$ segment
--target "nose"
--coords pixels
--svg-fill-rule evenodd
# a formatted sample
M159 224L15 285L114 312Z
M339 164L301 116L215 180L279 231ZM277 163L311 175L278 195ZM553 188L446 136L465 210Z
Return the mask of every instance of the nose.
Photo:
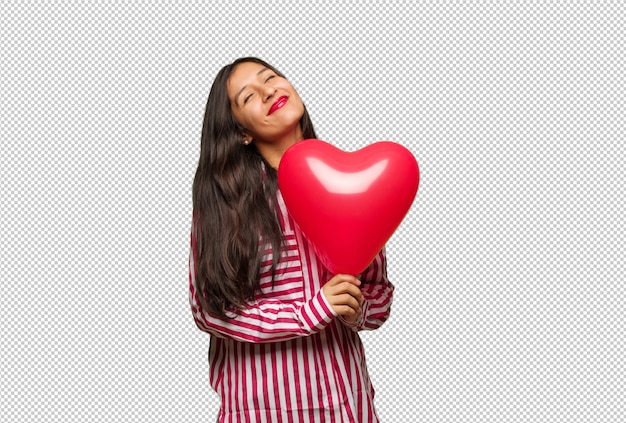
M264 100L266 101L273 97L276 91L276 88L269 86L264 86L263 88L263 92Z

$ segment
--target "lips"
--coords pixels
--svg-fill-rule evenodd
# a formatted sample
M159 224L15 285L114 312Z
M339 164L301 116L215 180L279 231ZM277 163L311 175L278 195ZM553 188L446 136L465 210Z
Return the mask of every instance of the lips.
M268 112L268 115L270 115L276 111L277 110L281 108L286 104L288 100L288 96L281 96L273 103Z

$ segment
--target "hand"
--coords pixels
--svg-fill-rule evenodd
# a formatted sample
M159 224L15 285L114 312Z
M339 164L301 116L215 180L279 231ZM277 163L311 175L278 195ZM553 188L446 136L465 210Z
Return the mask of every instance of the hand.
M361 312L362 294L360 289L361 281L354 276L342 274L338 274L328 281L322 288L323 293L335 312L342 317L348 322L352 323L357 320Z

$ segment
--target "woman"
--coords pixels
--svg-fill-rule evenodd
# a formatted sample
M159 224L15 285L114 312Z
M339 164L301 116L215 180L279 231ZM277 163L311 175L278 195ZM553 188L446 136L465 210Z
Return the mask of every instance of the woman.
M219 422L332 422L378 422L373 402L374 395L358 330L379 328L388 317L394 288L387 278L384 249L358 278L350 275L332 275L315 256L314 251L289 215L277 185L277 171L282 155L288 147L305 138L316 138L313 126L301 98L284 76L270 65L256 58L241 58L223 68L216 76L209 95L204 118L199 162L193 185L193 218L189 266L191 308L197 326L212 336L209 350L210 382L221 398Z

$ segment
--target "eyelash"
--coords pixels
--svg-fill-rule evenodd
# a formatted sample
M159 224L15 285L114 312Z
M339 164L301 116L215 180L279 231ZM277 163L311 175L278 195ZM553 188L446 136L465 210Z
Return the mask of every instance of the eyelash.
M251 98L253 94L252 93L250 94L244 98L243 103L244 104L246 104L250 98ZM277 76L275 75L271 75L266 78L265 83L266 83L271 79Z

